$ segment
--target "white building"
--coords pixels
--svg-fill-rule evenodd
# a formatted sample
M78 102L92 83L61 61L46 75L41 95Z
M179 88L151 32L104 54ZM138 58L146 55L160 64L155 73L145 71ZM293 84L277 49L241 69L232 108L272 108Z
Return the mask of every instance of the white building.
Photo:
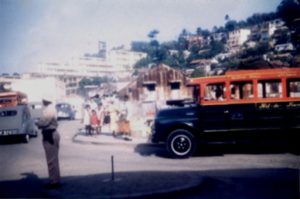
M135 64L137 62L143 58L145 58L147 55L144 53L140 52L136 52L123 48L121 49L117 49L109 51L107 56L108 60L107 61L116 68L120 72L132 72Z
M33 78L28 76L24 76L20 78L0 78L0 83L4 83L10 85L11 89L14 91L20 91L27 94L28 100L30 102L41 102L43 97L51 98L53 100L57 102L63 100L65 97L66 92L65 90L65 86L64 82L60 81L57 79L53 77L39 78Z
M103 58L91 57L80 57L78 58L73 58L69 61L65 63L55 62L48 62L42 63L40 64L37 72L45 75L54 76L65 76L86 77L90 77L101 76L110 75L115 72L117 70L104 59Z
M90 57L80 57L78 58L74 58L69 61L65 63L55 62L46 62L39 65L37 73L40 74L37 76L50 77L55 77L60 80L64 82L66 86L66 95L76 94L79 87L79 83L82 78L87 77L111 76L117 72L116 68L106 62L104 58Z
M66 84L66 94L68 95L76 93L79 87L79 83L82 78L87 77L102 77L106 76L116 79L132 75L134 64L147 55L144 53L135 52L121 48L122 49L117 49L107 52L105 57L86 56L84 57L73 58L67 62L62 63L58 62L49 62L41 63L38 67L37 73L41 76L48 77L56 77L62 81Z
M119 49L117 50L112 50L107 53L107 58L91 57L83 57L73 58L69 61L65 63L53 62L49 62L41 63L38 68L37 72L43 74L53 76L64 76L87 77L110 76L115 77L121 75L125 72L132 72L135 63L147 55L144 53L134 52L129 50L123 49Z
M239 29L237 30L236 30L229 32L228 37L227 43L227 47L230 52L237 52L242 45L247 41L249 36L251 32L250 29Z

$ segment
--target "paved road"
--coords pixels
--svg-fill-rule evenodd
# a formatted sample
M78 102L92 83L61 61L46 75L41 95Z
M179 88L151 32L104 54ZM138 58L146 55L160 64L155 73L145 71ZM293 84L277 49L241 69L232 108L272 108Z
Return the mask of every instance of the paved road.
M124 196L129 189L133 192L128 196L135 196L132 187L137 191L145 191L144 187L149 187L146 191L149 195L153 190L160 190L159 195L153 195L148 197L182 198L299 198L299 180L300 156L292 153L287 149L279 147L273 148L262 148L227 146L207 146L193 158L181 160L169 159L163 147L145 144L131 145L100 145L85 143L75 143L71 140L81 125L78 121L61 121L59 129L62 138L60 153L61 171L66 189L58 193L46 191L40 186L47 180L47 172L43 148L41 142L41 136L31 139L30 144L14 143L1 143L0 148L0 197L81 197L85 196L95 198ZM100 194L98 186L106 187L111 175L111 156L114 156L116 173L115 177L119 182L119 186L125 190L114 190L113 186L108 185L109 189L102 189ZM171 187L184 187L189 184L193 185L189 189L177 190ZM162 193L163 189L175 191L175 193ZM116 192L123 191L121 195L110 195ZM25 189L30 186L30 190Z

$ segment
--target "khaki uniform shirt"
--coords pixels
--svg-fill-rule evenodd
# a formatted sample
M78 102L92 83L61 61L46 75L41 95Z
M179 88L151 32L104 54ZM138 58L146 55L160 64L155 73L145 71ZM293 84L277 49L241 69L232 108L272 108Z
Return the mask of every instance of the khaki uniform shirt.
M43 130L45 130L56 129L58 126L57 118L57 114L55 106L52 103L44 108L42 116L39 121L38 120L37 126Z

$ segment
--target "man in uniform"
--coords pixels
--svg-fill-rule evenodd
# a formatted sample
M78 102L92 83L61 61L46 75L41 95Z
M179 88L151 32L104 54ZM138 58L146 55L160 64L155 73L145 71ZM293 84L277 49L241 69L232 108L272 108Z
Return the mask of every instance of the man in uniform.
M51 189L59 188L60 186L60 172L58 155L59 149L59 144L60 136L56 130L58 126L56 109L54 104L53 104L51 99L47 98L46 98L42 100L44 107L44 108L42 116L38 122L37 121L37 126L42 130L43 140L43 146L45 150L49 176L49 182L50 183L46 184L46 188Z

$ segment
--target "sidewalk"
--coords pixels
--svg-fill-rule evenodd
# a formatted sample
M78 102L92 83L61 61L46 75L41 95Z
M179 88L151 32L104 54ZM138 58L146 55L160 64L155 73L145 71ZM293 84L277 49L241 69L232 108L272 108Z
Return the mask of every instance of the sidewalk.
M84 131L85 130L80 129L78 133L74 135L73 139L73 142L82 143L96 144L105 145L121 145L119 144L128 145L133 145L149 143L149 138L124 136L119 135L115 137L113 137L111 133L104 132L98 135L94 134L95 135L86 135Z

